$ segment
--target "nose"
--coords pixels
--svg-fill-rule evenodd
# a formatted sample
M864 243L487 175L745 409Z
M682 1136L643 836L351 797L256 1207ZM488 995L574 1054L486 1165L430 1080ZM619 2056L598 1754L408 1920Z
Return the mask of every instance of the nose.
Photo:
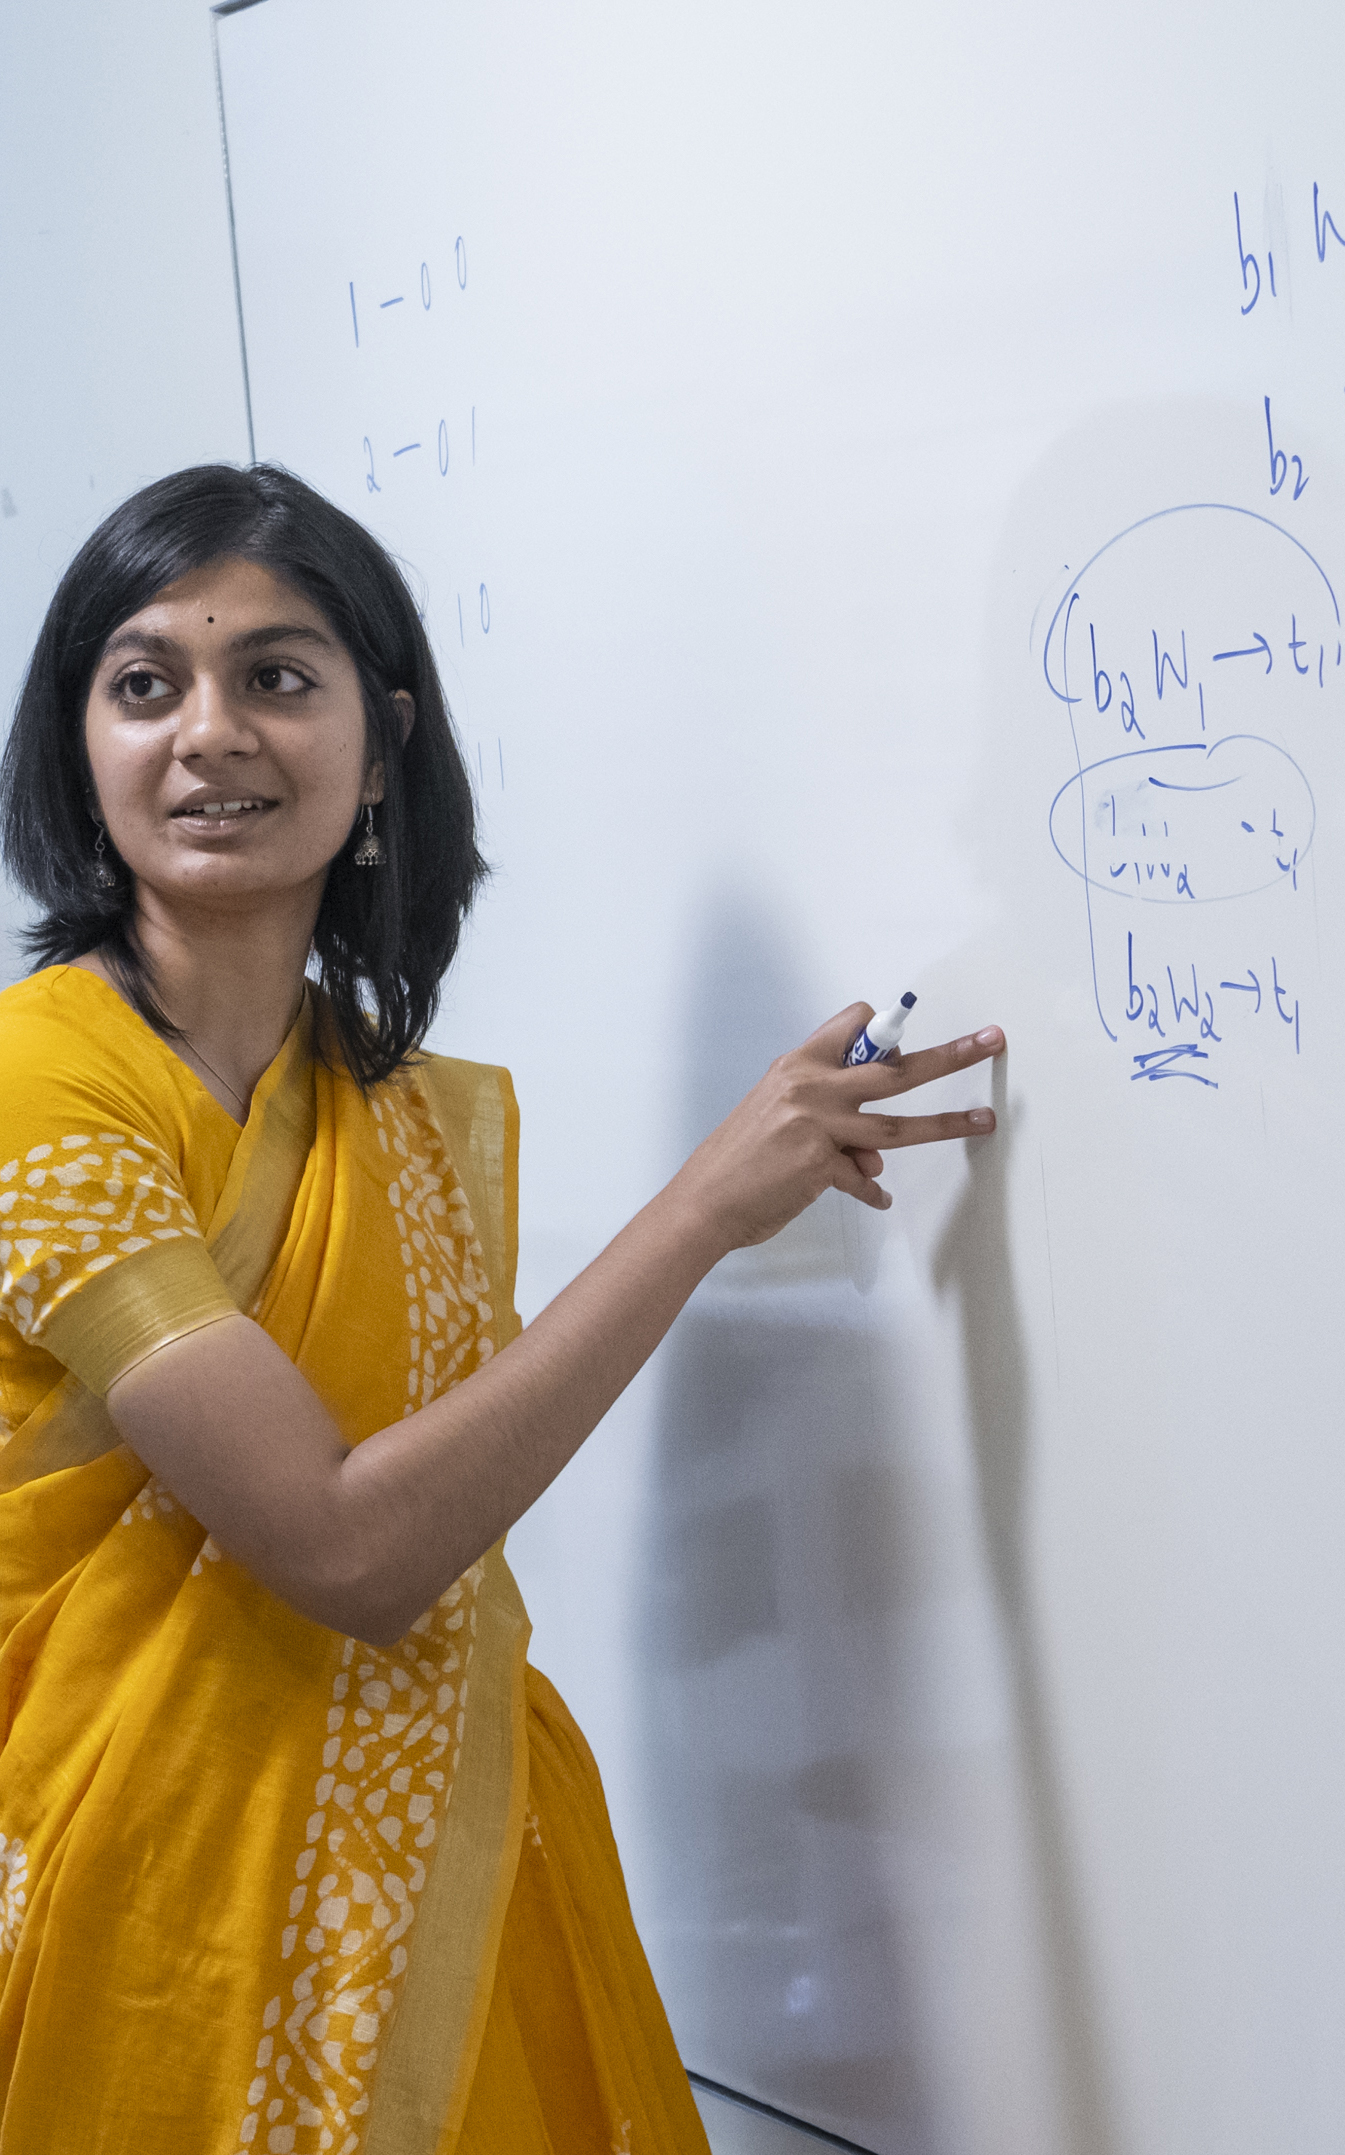
M208 671L195 676L181 706L173 746L174 759L184 762L217 756L251 755L257 752L259 741L244 709L232 698L226 685Z

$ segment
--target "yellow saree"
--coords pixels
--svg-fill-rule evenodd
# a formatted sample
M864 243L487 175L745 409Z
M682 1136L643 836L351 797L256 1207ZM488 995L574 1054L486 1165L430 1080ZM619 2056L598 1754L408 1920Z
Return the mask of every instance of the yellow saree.
M464 1379L514 1337L516 1113L506 1073L431 1057L368 1098L312 1054L313 999L258 1088L241 1131L172 1052L97 978L53 967L0 998L0 2155L318 2155L567 2155L568 2150L704 2150L703 2133L632 1924L594 1764L560 1700L525 1663L529 1624L500 1545L486 1554L389 1650L376 1650L300 1617L222 1553L117 1439L101 1396L142 1354L233 1307L253 1315L315 1386L351 1445Z

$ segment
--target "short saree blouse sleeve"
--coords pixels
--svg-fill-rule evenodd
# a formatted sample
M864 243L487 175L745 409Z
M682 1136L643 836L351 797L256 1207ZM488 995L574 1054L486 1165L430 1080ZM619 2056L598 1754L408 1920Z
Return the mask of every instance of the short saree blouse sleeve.
M44 1348L100 1397L147 1353L236 1309L208 1251L181 1174L166 1148L174 1133L144 1127L146 1099L136 1100L137 1119L115 1115L116 1071L101 1070L98 1044L91 1040L82 1059L60 1052L64 1045L21 1023L0 1044L0 1314L26 1342ZM23 1050L47 1048L40 1062Z

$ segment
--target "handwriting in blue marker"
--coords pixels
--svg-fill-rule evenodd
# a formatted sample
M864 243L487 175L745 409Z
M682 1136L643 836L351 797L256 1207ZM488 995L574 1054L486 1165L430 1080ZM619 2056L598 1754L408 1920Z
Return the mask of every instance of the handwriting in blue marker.
M1298 475L1293 488L1292 499L1297 501L1309 483L1300 456L1287 454L1276 447L1273 429L1270 398L1267 394L1264 399L1264 406L1270 465L1270 492L1272 496L1277 495L1285 482L1290 460L1296 466Z
M1165 968L1174 1027L1181 1025L1184 1016L1188 1016L1197 1023L1201 1039L1220 1044L1224 1035L1217 1029L1216 1009L1209 989L1202 991L1195 962L1189 964L1191 991L1187 996L1184 978L1178 983L1170 964ZM1136 977L1133 930L1127 934L1127 989L1126 1018L1132 1024L1145 1017L1148 1030L1166 1038L1158 989L1153 981L1142 981Z
M1273 1036L1289 1035L1296 1053L1302 1039L1300 869L1311 853L1317 817L1312 788L1297 751L1297 726L1321 710L1327 689L1343 689L1341 610L1329 576L1301 540L1262 513L1231 504L1192 503L1139 520L1091 556L1058 599L1042 651L1043 677L1068 721L1074 768L1057 786L1047 819L1053 847L1080 889L1094 1010L1109 1041L1146 1034L1145 1052L1166 1058L1139 1067L1211 1078L1209 1056L1265 1059ZM1289 499L1297 466L1276 441L1272 473ZM1301 739L1314 747L1322 738L1316 719ZM1260 253L1265 299L1271 296L1266 253ZM1248 264L1246 299L1256 290L1257 271ZM1200 1055L1168 1056L1173 1045Z
M1099 662L1094 624L1090 623L1090 641L1095 705L1099 714L1105 713L1111 706L1113 691L1111 679ZM1121 692L1119 709L1123 731L1136 733L1142 741L1145 737L1143 730L1136 722L1133 691L1127 672L1121 668L1117 681Z
M1255 735L1231 735L1213 742L1199 740L1127 751L1087 765L1060 788L1050 809L1049 828L1058 855L1075 873L1105 890L1123 886L1150 902L1199 902L1240 897L1268 888L1292 872L1311 847L1317 817L1312 791L1298 764L1275 743Z
M1240 311L1244 317L1250 314L1261 296L1261 277L1259 264L1255 255L1244 247L1239 199L1235 190L1233 198L1235 214L1235 230L1244 294L1250 292L1250 296L1241 307ZM1249 284L1249 271L1255 276L1255 285Z
M1095 626L1090 621L1089 628L1095 706L1099 714L1105 713L1110 707L1112 695L1112 684L1106 671L1100 667L1098 660ZM1105 686L1105 696L1102 691Z
M1186 634L1184 628L1181 632L1182 667L1181 671L1168 651L1164 650L1160 656L1157 633L1152 631L1156 688L1159 701L1163 699L1165 677L1169 667L1179 687L1184 690L1188 687L1189 667L1186 651Z
M1273 664L1272 650L1268 639L1259 631L1253 631L1254 641L1252 646L1215 652L1212 656L1214 663L1234 659L1264 655L1266 661L1265 670L1267 674L1271 672Z
M1345 242L1330 213L1319 209L1319 184L1314 180L1313 189L1313 214L1315 242L1319 263L1325 263L1327 238L1333 238L1344 247Z
M1259 259L1246 237L1239 196L1236 190L1233 195L1235 255L1240 271L1241 288L1240 313L1244 318L1252 314L1264 294ZM1324 265L1327 259L1329 241L1345 248L1345 239L1330 210L1323 205L1319 184L1315 180L1312 189L1312 219L1314 243L1318 262ZM1273 253L1267 247L1266 256L1270 297L1277 298Z
M1127 933L1125 1017L1130 1024L1143 1024L1145 1030L1167 1038L1165 1019L1170 1005L1172 1026L1180 1027L1186 1018L1197 1025L1201 1041L1223 1044L1228 1017L1257 1019L1262 1013L1264 974L1248 964L1242 977L1217 979L1217 992L1239 999L1222 1010L1215 1002L1214 990L1203 982L1196 961L1188 959L1178 970L1169 962L1162 969L1168 993L1162 996L1155 982L1144 977L1147 968L1138 963L1133 929ZM1281 980L1278 954L1270 958L1271 993L1276 1014L1294 1033L1296 1054L1301 1047L1301 1000L1292 994L1286 981Z
M423 312L429 312L432 305L432 279L428 261L422 260L419 267L419 290ZM348 290L355 344L358 350L361 342L355 285L353 280L348 280ZM384 312L406 304L406 293L396 293L378 302L379 311ZM459 283L465 286L465 252L461 238L458 242L457 264Z
M438 422L435 444L440 477L447 477L450 469L450 448L447 421L442 419ZM382 491L382 486L375 474L375 453L369 436L364 436L363 447L367 463L366 486L369 492ZM390 453L393 460L401 459L414 452L418 452L425 446L421 439L414 439L392 449Z
M1137 1067L1132 1074L1132 1083L1141 1079L1156 1081L1172 1078L1192 1079L1213 1090L1219 1089L1217 1081L1189 1067L1191 1060L1209 1061L1208 1054L1195 1043L1186 1042L1136 1055L1132 1058Z
M1257 975L1249 968L1247 981L1220 980L1220 989L1232 992L1254 994L1256 998L1253 1014L1259 1015L1261 1007L1261 986Z
M1272 986L1277 1012L1284 1023L1293 1027L1296 1053L1300 1052L1300 1001L1295 997L1292 1013L1287 1008L1287 990L1279 980L1277 959L1272 954Z
M1216 1030L1213 1000L1208 990L1203 995L1204 1011L1202 1016L1202 997L1195 964L1190 964L1191 984L1191 996L1187 998L1184 980L1179 988L1170 965L1165 968L1173 1007L1174 1023L1179 1026L1185 1013L1199 1024L1201 1038L1220 1042L1223 1036Z

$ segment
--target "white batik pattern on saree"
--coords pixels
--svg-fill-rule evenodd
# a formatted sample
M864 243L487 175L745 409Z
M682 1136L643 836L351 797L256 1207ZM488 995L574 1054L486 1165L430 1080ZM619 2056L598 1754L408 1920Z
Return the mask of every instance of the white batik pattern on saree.
M0 1311L26 1340L37 1340L59 1303L91 1277L157 1242L202 1235L185 1193L161 1151L143 1137L101 1131L95 1136L76 1132L0 1165Z
M37 1339L58 1304L93 1276L159 1241L202 1236L189 1202L160 1151L145 1138L105 1130L95 1135L72 1133L55 1143L43 1143L0 1165L0 1312L26 1340ZM26 1905L28 1860L23 1840L0 1832L0 1956L14 1952ZM123 1524L177 1508L160 1483L151 1480L123 1516ZM0 1448L14 1432L0 1416Z
M7 1836L0 1831L0 1953L12 1954L16 1947L26 1905L28 1860L24 1842L16 1836Z
M346 1639L327 1717L328 1734L279 1948L288 1983L267 2005L239 2137L240 2151L282 2155L356 2155L364 2132L379 2053L402 1988L408 1957L405 1945L459 1764L482 1569L478 1563L445 1592L396 1647L383 1651ZM408 1300L409 1369L406 1413L413 1412L491 1358L489 1285L467 1203L429 1114L408 1086L372 1102L382 1149L397 1166L387 1194L395 1218Z
M408 1304L410 1360L404 1416L416 1411L494 1353L494 1342L483 1329L493 1319L481 1245L475 1233L467 1201L434 1125L419 1096L408 1087L372 1103L381 1149L401 1164L387 1190L400 1239Z
M178 1506L170 1491L157 1477L151 1477L122 1514L120 1522L123 1526L131 1526L137 1518L151 1522L158 1516L171 1516L177 1512Z

